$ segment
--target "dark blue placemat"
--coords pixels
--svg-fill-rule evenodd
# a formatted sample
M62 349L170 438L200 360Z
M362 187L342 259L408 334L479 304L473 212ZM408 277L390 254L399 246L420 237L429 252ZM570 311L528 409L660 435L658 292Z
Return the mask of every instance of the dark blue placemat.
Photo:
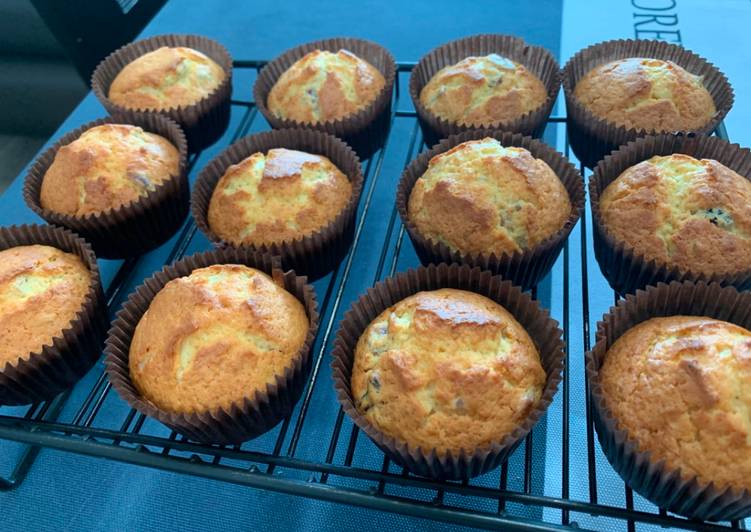
M448 527L428 521L277 494L43 449L25 482L14 492L0 494L0 503L4 509L3 530L210 529L239 530L393 528L422 530ZM560 37L561 2L477 2L465 7L447 1L431 2L209 2L170 1L145 30L143 36L169 32L201 33L223 42L235 58L270 58L298 43L339 34L372 39L388 47L398 60L414 61L431 48L448 40L474 33L513 33L558 53ZM397 120L392 138L398 144L389 147L357 256L357 273L364 282L351 283L343 298L342 313L361 288L373 281L378 255L371 250L379 250L393 205L394 185L407 157L407 146L398 145L409 137L408 126ZM321 441L328 441L337 406L330 385L326 358L297 456L321 460ZM0 224L39 221L21 201L21 183L18 179L0 199ZM93 96L88 96L53 137L105 113ZM165 262L170 244L141 258L129 282L131 287ZM540 454L532 480L536 492L542 491L546 433L543 426L536 433L536 454ZM365 437L359 438L355 464L380 467L380 454ZM79 405L101 369L96 367L74 390L62 419L71 415L70 408ZM230 141L231 133L242 117L234 108L233 123L225 137L201 155L191 176ZM115 394L110 394L98 418L121 420L127 409ZM239 72L235 79L235 98L249 100L252 87L252 72ZM0 442L0 470L4 472L17 456L18 445ZM410 244L406 241L398 269L417 264ZM120 261L101 261L105 281L112 278ZM191 244L188 252L208 246L200 235ZM265 446L275 438L274 430L252 445ZM497 471L481 481L497 486ZM521 477L511 474L509 487L518 488ZM520 470L519 453L513 459L512 471ZM327 279L315 284L321 298ZM254 122L253 130L267 127L261 118ZM148 425L150 432L162 430L159 426ZM542 518L539 508L529 515ZM343 433L348 435L350 425L347 419ZM524 514L520 507L509 510Z

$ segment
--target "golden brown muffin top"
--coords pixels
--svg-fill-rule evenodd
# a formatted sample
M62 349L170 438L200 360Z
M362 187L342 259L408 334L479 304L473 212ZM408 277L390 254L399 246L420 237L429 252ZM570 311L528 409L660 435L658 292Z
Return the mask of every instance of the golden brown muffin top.
M352 185L348 179L327 157L283 148L269 150L266 154L257 152L235 165L230 166L217 184L210 201L208 212L209 227L223 240L236 244L267 244L290 241L310 235L333 221L349 202L352 194Z
M298 60L282 74L270 91L267 101L268 108L276 117L307 123L321 123L338 120L353 114L372 103L385 86L385 79L381 72L371 64L345 49L342 49L335 53L319 50L313 50Z
M626 58L598 66L586 74L576 85L573 96L597 117L627 128L662 132L697 130L710 122L716 112L714 101L702 82L702 78L692 74L673 62L647 58Z
M180 156L178 150L166 139L158 135L146 132L140 127L123 124L104 124L85 131L78 139L60 148L44 176L40 193L40 202L42 207L58 213L77 216L104 212L132 202L154 190L160 184L178 174Z
M265 273L243 265L225 264L196 269L188 276L171 280L156 295L137 326L130 346L129 363L131 379L141 395L161 409L176 413L204 412L220 407L227 409L235 402L254 397L256 390L265 394L267 385L275 383L275 377L292 365L305 341L309 324L304 307L294 296L278 285Z
M220 85L227 75L221 66L200 51L185 47L161 47L137 58L123 68L114 79L109 89L108 98L116 104L129 109L162 110L192 105L211 94Z
M352 374L351 385L356 407L375 427L386 434L426 451L436 448L440 452L466 450L470 452L500 440L522 423L540 399L546 378L537 349L526 331L506 309L484 296L456 289L420 292L405 299L381 313L366 329L357 344Z
M8 362L14 364L20 359L28 359L31 353L41 352L43 345L52 345L52 339L60 335L81 311L90 288L91 274L86 266L77 255L64 252L54 247L43 245L28 245L15 247L0 251L0 371Z
M607 353L600 375L606 406L613 414L620 428L627 431L630 438L638 442L640 451L651 451L653 461L664 460L669 468L681 468L684 477L697 475L702 482L713 482L721 489L728 485L741 489L751 489L751 332L733 324L705 317L674 316L666 318L654 318L633 327L614 343Z
M656 156L627 169L603 191L600 201L600 210L603 223L613 237L631 247L647 259L678 267L682 270L712 274L730 273L751 268L751 182L718 162L710 159L698 160L682 153L666 156Z
M532 248L562 229L572 210L568 194L562 182L545 162L536 158L524 148L503 146L495 138L467 141L432 158L426 171L416 182L409 198L408 210L409 218L423 236L442 243L465 254L510 254Z
M457 63L443 68L436 73L420 92L420 102L429 110L442 119L464 125L487 125L508 122L536 109L547 100L547 91L541 80L522 65L496 54L491 54L486 56L468 57Z

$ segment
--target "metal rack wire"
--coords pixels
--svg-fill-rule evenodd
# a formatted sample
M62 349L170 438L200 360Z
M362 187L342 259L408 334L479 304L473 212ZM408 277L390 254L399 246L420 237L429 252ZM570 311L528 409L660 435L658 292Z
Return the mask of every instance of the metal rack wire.
M590 312L590 282L600 271L590 271L592 256L591 229L586 213L572 234L553 272L560 284L544 281L536 294L563 324L567 367L555 405L511 458L498 470L468 482L440 482L414 476L394 467L352 424L336 404L327 377L328 355L338 321L351 300L373 283L418 262L394 207L381 213L381 196L392 200L401 169L422 149L423 143L414 112L400 89L414 63L399 63L391 132L385 146L364 163L365 184L351 250L335 271L315 284L321 304L322 325L314 347L314 363L305 393L293 413L270 433L240 446L227 447L200 445L189 441L131 409L113 393L100 363L79 387L90 386L87 393L64 394L51 401L33 405L20 414L0 408L0 437L26 445L9 477L0 479L0 490L13 489L22 481L42 446L253 487L465 525L513 530L551 530L572 528L645 529L651 525L699 530L724 530L744 527L742 522L712 524L686 520L656 508L632 493L619 479L624 500L617 502L598 476L611 476L596 442L581 364L570 364L580 359L583 351L571 349L573 342L588 350L594 326ZM139 279L139 258L123 261L105 293L111 314ZM208 246L189 218L165 255L165 264ZM252 101L233 100L233 129L228 141L233 141L263 126ZM259 71L264 61L235 61L236 70ZM572 430L572 420L582 409L586 416L586 433ZM565 117L551 117L550 124L565 140ZM374 267L363 271L358 259L369 253ZM380 247L374 257L371 242L374 232L380 237ZM191 158L191 174L200 159L200 154ZM558 143L568 157L568 143ZM328 445L319 445L322 437L328 437ZM555 466L550 466L550 456L556 456ZM384 171L386 165L398 171Z

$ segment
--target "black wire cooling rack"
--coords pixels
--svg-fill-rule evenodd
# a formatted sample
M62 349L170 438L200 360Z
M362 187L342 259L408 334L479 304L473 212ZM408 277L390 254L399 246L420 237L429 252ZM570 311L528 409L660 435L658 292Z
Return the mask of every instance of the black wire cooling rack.
M563 325L567 359L562 386L546 416L505 464L495 471L468 482L440 482L411 475L394 465L347 419L335 400L328 372L329 354L339 319L354 298L378 280L419 263L393 205L397 183L403 167L424 147L414 111L401 89L414 63L399 63L390 135L384 147L363 163L365 181L352 248L336 270L315 284L321 306L322 325L314 347L314 363L305 392L292 415L268 434L237 447L199 446L129 408L112 390L100 363L74 390L49 401L22 409L0 409L0 438L20 442L9 475L0 479L0 490L11 490L22 482L42 446L258 488L470 526L516 530L598 529L637 530L671 528L702 530L744 529L743 522L703 524L666 513L631 492L609 467L596 442L583 367L583 352L589 349L597 318L614 300L592 258L591 228L587 211L571 235L552 273L534 293ZM267 127L252 101L233 100L231 129L211 152L191 156L191 175L229 142ZM121 262L106 289L106 299L112 315L134 285L149 273L142 257ZM189 218L176 237L163 247L160 261L165 264L210 246ZM263 61L241 60L234 63L236 80L249 88ZM569 155L564 116L552 116L546 133L559 137L558 148ZM722 125L715 134L728 138ZM596 317L589 311L596 306L601 310ZM150 271L162 266L151 261Z

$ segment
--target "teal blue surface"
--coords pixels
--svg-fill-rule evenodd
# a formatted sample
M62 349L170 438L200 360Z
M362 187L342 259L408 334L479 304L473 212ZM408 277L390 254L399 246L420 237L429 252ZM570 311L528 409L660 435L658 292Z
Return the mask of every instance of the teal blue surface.
M396 529L415 530L452 528L447 525L346 506L336 505L44 449L23 484L15 491L0 494L3 530L209 530ZM413 61L438 44L462 36L479 33L511 33L546 47L557 55L560 38L561 1L553 0L537 2L485 1L462 4L445 1L417 2L308 2L172 1L149 23L142 36L173 32L204 34L222 42L236 59L268 59L296 44L319 38L342 35L369 38L389 48L398 60ZM358 279L348 284L339 313L374 279L378 255L394 201L394 186L407 158L411 120L397 120L379 181L356 258ZM298 453L300 457L323 460L337 408L330 382L326 356ZM21 200L21 179L17 179L0 200L0 224L40 221ZM90 94L64 123L51 142L65 132L106 113ZM132 286L163 264L171 247L169 243L142 258L128 284ZM191 178L220 150L228 145L232 132L242 118L240 109L234 106L231 126L223 139L200 155ZM96 423L119 423L127 412L127 406L111 392ZM380 468L382 454L363 436L358 441L355 464ZM250 100L253 76L250 71L239 71L234 81L234 98ZM0 441L0 473L5 475L17 456L19 446ZM74 390L69 405L78 406L101 370L100 364ZM536 467L544 467L545 422L535 433ZM418 263L407 239L398 263L399 271ZM511 463L510 487L519 488L522 453L516 453ZM268 449L276 437L276 430L247 445L251 448ZM101 261L105 282L109 282L120 262ZM189 252L208 248L206 240L198 234L191 244ZM169 431L149 420L143 431L167 435ZM510 504L512 513L542 518L539 508L529 512ZM533 473L533 492L542 492L541 470ZM481 484L498 485L497 471L477 481ZM254 123L253 131L269 128L260 117ZM321 300L328 279L315 283ZM346 444L340 444L336 461L341 463ZM351 424L346 420L342 438L349 434ZM71 410L64 410L62 420L70 420ZM400 107L409 107L406 97Z

